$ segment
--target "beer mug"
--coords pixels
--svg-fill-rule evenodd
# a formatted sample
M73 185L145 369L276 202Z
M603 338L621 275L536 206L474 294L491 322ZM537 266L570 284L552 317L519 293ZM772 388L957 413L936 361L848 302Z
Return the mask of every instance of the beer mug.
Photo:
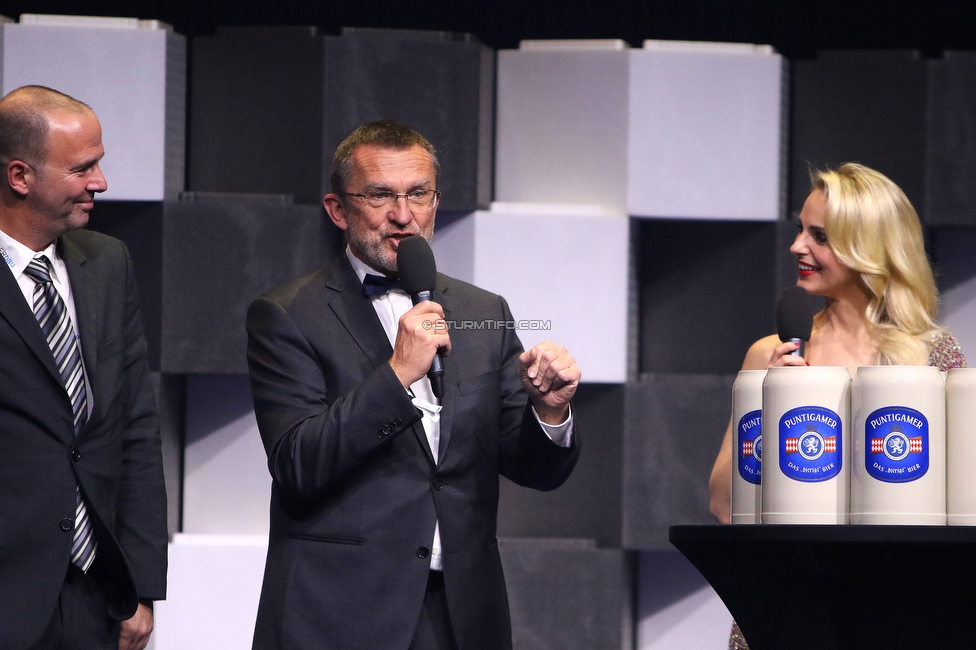
M740 370L732 388L732 433L733 457L731 501L731 524L760 524L761 504L762 446L762 386L766 370Z
M803 524L843 524L847 522L850 447L849 420L851 377L846 367L826 366L801 367L775 366L768 369L763 384L763 432L762 523Z
M852 388L852 418L853 426L850 522L856 524L919 524L942 525L946 522L946 467L945 380L937 368L929 366L864 366L857 369Z
M946 495L947 525L976 525L976 444L976 368L955 368L949 371L946 381Z

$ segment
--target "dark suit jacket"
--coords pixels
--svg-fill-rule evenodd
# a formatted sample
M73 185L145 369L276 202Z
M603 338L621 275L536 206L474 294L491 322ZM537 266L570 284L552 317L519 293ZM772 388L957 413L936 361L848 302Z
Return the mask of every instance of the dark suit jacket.
M371 304L344 254L330 266L298 279L254 301L248 313L248 356L256 415L273 479L270 543L253 647L257 649L332 648L407 649L424 599L435 519L440 522L445 584L451 620L461 650L511 647L508 604L495 533L499 474L530 488L554 489L568 477L578 457L578 447L560 448L548 439L533 417L517 376L517 358L522 349L513 329L452 329L452 350L445 360L445 380L438 466L434 465L419 414L387 362L393 351ZM439 274L434 299L443 306L447 320L510 321L511 315L503 298Z
M146 351L131 261L121 241L83 229L61 237L58 250L67 267L75 303L84 364L91 384L92 414L76 438L73 430L71 405L45 337L11 272L0 269L0 650L24 649L42 633L54 610L69 564L77 482L85 495L99 544L96 562L107 579L103 589L108 603L107 617L122 619L134 614L138 598L165 598L167 537L166 510L157 413L146 360Z

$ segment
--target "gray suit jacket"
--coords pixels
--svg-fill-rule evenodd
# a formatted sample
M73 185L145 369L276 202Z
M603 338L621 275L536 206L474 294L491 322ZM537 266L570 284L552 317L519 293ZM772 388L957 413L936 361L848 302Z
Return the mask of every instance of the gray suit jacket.
M146 358L146 351L131 260L121 241L83 229L63 236L57 244L68 271L75 303L84 364L90 381L93 413L75 438L71 406L46 339L12 274L0 269L0 537L0 650L25 648L40 635L53 614L69 563L77 483L84 492L99 544L97 561L105 578L106 618L124 619L134 614L138 598L164 599L167 549L166 505L157 414Z
M418 413L387 362L393 349L344 254L330 266L300 278L254 301L247 316L248 356L255 410L273 479L269 552L253 647L260 650L294 648L359 648L404 650L409 645L424 597L435 520L440 522L445 583L452 624L461 650L511 647L507 596L495 538L499 474L536 489L554 489L568 477L578 457L578 447L562 448L552 444L535 421L517 376L517 358L522 348L513 330L495 327L451 330L452 352L446 357L439 462L435 467ZM439 274L434 299L443 306L447 320L509 321L512 317L503 298Z

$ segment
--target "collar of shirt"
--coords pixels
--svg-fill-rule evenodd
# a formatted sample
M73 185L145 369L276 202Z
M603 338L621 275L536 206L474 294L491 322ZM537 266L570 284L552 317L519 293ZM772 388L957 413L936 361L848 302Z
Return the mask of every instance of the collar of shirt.
M66 265L57 252L56 241L52 243L42 251L36 252L20 242L14 239L4 232L0 230L0 255L10 270L19 286L28 304L32 305L34 291L36 284L32 278L24 274L24 270L33 258L42 255L47 256L51 264L51 273L52 281L56 289L66 303L73 323L77 323L73 298L68 278Z
M63 262L57 253L55 241L42 251L36 252L7 234L0 229L0 255L18 281L27 266L33 258L39 255L47 256L53 268L52 273L52 279L55 283L63 282L65 270Z

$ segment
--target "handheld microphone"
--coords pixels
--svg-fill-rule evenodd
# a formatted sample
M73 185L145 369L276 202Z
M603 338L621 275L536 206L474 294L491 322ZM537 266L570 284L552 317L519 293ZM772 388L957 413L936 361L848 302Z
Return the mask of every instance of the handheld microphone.
M436 282L436 265L432 251L427 241L421 236L413 235L400 240L397 253L397 266L404 289L410 296L414 305L431 299ZM427 374L434 396L443 398L443 385L444 367L442 354L438 351Z
M792 286L782 290L778 300L776 309L777 331L779 338L784 342L790 341L799 345L798 349L790 354L797 356L803 356L805 343L810 339L813 323L813 309L809 294L802 287Z

